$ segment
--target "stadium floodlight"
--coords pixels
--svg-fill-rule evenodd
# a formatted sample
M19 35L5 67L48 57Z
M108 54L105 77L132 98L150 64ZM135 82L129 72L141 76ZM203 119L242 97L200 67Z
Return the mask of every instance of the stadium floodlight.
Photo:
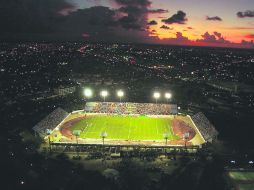
M91 89L87 88L85 90L84 88L84 93L85 97L89 98L92 97L93 93Z
M48 139L49 151L51 154L51 145L50 136L52 132L52 130L50 129L46 129L46 134L48 135Z
M169 137L169 134L168 133L164 133L163 136L163 137L165 140L165 145L167 145L167 141Z
M101 95L104 99L104 101L105 103L105 99L108 95L108 91L104 90L102 90L100 94L101 94Z
M81 132L81 130L74 130L73 133L74 136L76 136L76 140L77 146L76 145L77 158L79 158L78 144L78 137L80 136Z
M172 98L172 94L168 92L166 94L165 92L165 97L168 103L168 100Z
M186 149L187 142L190 136L189 132L185 133L184 132L183 139L185 142L185 147Z
M124 96L124 92L122 90L118 90L117 93L118 98L119 97L120 101L120 103L123 96Z
M51 129L46 129L46 134L49 135L53 132L52 131Z
M154 92L154 94L153 95L156 100L156 104L157 104L157 100L160 98L161 94L158 92Z

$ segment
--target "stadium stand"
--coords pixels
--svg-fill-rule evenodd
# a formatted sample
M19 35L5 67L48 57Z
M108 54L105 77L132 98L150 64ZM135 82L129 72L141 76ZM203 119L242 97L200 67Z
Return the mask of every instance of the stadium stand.
M49 129L52 130L62 121L66 118L69 113L64 110L61 108L57 108L42 120L33 127L33 130L43 138L47 135L47 132L45 132Z
M191 117L193 118L192 119L198 129L202 135L204 137L205 141L212 142L217 137L218 133L218 132L210 122L205 115L201 112L200 112Z
M126 114L139 114L156 115L160 115L177 114L177 105L173 104L162 104L142 103L132 103L124 102L126 103L106 102L88 102L85 107L84 111L88 112L97 113L107 113Z

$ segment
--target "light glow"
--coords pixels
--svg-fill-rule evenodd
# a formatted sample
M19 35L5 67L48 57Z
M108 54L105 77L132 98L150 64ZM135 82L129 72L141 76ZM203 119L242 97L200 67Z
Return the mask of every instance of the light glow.
M101 92L101 96L103 97L107 97L108 95L108 91L104 90L102 91Z
M118 90L120 91L117 91L117 96L119 97L123 97L124 96L124 92L122 90Z
M172 98L172 94L170 93L165 93L165 98L167 99L171 99Z
M88 89L88 88L84 90L84 93L85 97L89 98L92 97L92 93L93 94L91 89Z
M161 96L159 92L154 92L154 98L157 99L161 97L159 96Z

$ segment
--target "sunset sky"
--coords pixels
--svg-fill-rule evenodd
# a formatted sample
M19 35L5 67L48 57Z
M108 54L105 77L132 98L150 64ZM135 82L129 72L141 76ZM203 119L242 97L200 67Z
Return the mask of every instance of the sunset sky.
M49 40L53 39L62 40L79 40L117 42L132 42L187 45L197 45L231 47L254 47L253 43L254 37L254 0L11 0L4 2L0 2L0 7L3 7L0 12L0 21L6 26L0 29L1 38L28 39L42 39Z

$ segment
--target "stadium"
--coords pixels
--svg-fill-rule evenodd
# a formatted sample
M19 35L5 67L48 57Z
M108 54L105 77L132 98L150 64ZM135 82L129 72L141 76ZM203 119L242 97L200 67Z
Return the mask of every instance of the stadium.
M203 113L198 113L192 116L188 115L179 114L177 104L172 104L142 103L120 102L87 102L83 110L72 111L70 114L61 108L56 109L33 128L35 132L41 136L49 145L60 146L116 146L130 146L153 147L201 147L202 145L215 139L218 133Z

